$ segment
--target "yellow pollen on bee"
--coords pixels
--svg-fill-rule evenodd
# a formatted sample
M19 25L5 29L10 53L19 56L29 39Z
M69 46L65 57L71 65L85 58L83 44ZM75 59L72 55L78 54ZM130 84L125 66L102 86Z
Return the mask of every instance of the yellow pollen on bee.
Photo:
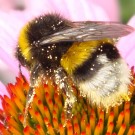
M128 95L127 94L123 94L122 96L125 101L130 101L130 99Z

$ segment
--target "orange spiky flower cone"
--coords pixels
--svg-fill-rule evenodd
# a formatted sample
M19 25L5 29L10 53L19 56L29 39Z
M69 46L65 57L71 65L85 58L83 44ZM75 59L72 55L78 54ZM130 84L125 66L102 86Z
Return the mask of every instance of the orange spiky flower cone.
M51 84L51 83L39 85L36 89L36 93L33 101L31 105L28 110L29 111L27 119L27 125L25 128L23 127L24 113L26 101L26 96L29 89L29 83L22 81L24 80L20 77L16 79L16 85L10 84L6 87L11 97L6 96L2 97L1 96L3 109L0 112L0 134L5 135L14 135L12 134L19 135L103 135L123 135L121 134L131 135L135 134L135 105L131 102L134 102L134 97L131 98L131 101L127 102L123 102L120 106L116 106L108 109L108 113L104 112L102 109L92 105L84 98L80 96L76 88L74 86L74 93L79 100L75 104L72 109L73 116L72 119L68 120L65 126L64 126L66 119L64 109L64 105L65 95L58 92L57 87ZM132 68L133 79L132 83L129 87L129 91L134 95L135 88L134 83L135 85L135 75Z

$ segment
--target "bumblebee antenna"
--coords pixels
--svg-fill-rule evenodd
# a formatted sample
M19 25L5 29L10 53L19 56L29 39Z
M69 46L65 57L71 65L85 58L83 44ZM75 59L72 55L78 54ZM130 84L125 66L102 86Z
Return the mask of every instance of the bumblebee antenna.
M30 88L27 95L26 100L26 104L25 108L24 117L23 126L26 127L27 123L27 121L28 109L33 100L35 93L35 87L37 84L37 79L36 79L38 76L41 66L41 64L37 63L39 64L34 64L36 65L32 68L31 73L30 84Z

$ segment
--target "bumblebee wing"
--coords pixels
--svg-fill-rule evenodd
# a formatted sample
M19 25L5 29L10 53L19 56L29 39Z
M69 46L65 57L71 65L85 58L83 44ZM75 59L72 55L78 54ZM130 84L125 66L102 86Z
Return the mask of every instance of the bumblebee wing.
M46 38L47 37L43 37L43 38L40 43L41 45L49 43L54 43L62 41L77 41L81 42L82 41L97 40L105 38L116 38L125 36L134 31L134 29L130 26L114 22L99 22L87 21L85 22L72 22L73 26L69 28L62 31L56 33Z

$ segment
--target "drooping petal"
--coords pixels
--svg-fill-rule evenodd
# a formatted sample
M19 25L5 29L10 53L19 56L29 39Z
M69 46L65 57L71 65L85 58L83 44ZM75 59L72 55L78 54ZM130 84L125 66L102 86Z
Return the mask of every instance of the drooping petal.
M129 35L120 39L120 41L119 41L117 46L120 51L121 54L125 60L126 60L130 67L135 66L135 32L134 32ZM129 25L135 28L135 16L133 17L132 17L128 24Z

